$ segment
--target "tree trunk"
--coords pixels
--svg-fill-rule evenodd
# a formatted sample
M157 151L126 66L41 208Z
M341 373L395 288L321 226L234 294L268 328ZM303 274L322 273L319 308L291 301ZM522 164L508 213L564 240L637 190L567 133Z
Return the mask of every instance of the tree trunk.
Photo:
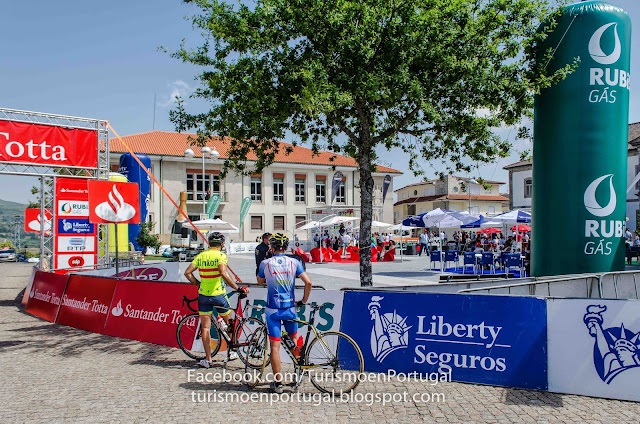
M359 150L360 188L361 217L360 226L360 270L361 286L372 286L371 244L372 203L374 182L371 170L371 150L367 143L363 143Z

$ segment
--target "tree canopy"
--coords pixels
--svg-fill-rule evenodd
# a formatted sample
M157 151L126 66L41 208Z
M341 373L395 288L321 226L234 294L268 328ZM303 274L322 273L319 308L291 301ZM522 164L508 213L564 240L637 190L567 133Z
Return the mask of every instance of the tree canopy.
M200 11L193 19L194 28L202 33L205 41L195 48L185 43L171 55L183 61L203 67L199 87L192 95L210 102L210 111L190 114L181 99L170 116L178 131L196 130L200 144L213 135L228 136L232 139L224 168L243 172L258 171L272 163L285 138L309 145L313 151L327 150L353 157L359 163L361 203L360 249L367 249L371 231L373 182L377 146L400 148L409 155L409 168L420 174L420 161L442 160L450 164L450 170L469 170L467 162L489 162L509 154L510 143L493 133L497 127L516 125L532 111L534 93L560 79L572 70L570 65L547 76L538 53L549 57L550 51L539 53L535 48L546 32L536 32L542 21L553 16L554 8L545 0L259 0L232 4L215 0L194 0ZM361 284L371 285L370 255L361 254ZM246 170L246 158L249 151L258 155L258 161ZM552 18L545 25L547 31L555 26Z

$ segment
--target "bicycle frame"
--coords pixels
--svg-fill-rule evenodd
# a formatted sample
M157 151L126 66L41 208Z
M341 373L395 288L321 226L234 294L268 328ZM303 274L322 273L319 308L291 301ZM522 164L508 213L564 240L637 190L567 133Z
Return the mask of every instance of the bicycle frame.
M283 343L286 352L294 362L294 364L298 366L303 370L314 368L329 364L299 365L305 362L304 361L310 339L311 331L307 331L303 345L300 350L300 357L296 358L287 346ZM320 337L320 333L314 325L316 312L325 306L323 305L317 306L312 306L312 312L308 322L300 319L286 320L290 322L295 322L299 324L306 325L313 331L315 337L319 339L326 349L330 352L330 349L322 337Z

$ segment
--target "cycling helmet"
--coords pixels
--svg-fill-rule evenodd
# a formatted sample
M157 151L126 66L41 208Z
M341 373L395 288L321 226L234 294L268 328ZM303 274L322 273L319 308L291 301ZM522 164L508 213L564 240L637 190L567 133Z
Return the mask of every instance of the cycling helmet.
M266 238L272 237L271 236L272 234L268 232L264 233L261 237L262 241L263 240Z
M289 244L289 241L286 235L282 233L277 233L272 235L271 234L270 242L270 246L276 249L282 248L286 250Z
M210 246L220 246L225 242L225 238L224 235L219 232L213 232L208 235L208 242Z

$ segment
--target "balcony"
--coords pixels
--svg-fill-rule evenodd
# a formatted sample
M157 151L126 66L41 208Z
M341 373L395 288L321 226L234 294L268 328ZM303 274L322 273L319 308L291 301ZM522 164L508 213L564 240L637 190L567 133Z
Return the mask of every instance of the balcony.
M188 204L201 204L202 202L203 197L203 193L199 192L188 192L187 201ZM215 192L211 194L215 194L220 195L221 199L221 203L228 203L228 192ZM206 196L206 192L204 195Z

